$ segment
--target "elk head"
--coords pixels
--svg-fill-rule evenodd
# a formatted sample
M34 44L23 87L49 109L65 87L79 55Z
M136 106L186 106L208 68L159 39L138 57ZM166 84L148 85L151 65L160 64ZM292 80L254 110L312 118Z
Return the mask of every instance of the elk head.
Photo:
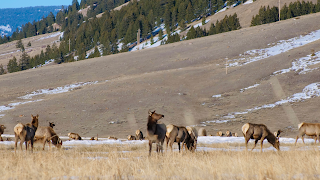
M150 110L148 111L149 117L150 118L154 121L156 122L162 118L164 118L164 115L155 113L155 111L151 112Z

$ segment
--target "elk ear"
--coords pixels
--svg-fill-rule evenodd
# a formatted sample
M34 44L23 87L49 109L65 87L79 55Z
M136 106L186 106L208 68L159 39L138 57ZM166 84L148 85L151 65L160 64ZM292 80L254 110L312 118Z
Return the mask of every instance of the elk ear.
M36 117L38 118L39 117L38 113Z
M149 109L148 113L150 117L152 114L152 113Z

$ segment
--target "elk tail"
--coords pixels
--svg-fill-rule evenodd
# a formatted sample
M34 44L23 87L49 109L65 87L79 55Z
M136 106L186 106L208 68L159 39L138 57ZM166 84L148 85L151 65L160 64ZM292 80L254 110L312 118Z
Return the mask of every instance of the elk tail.
M15 134L20 135L23 130L25 127L23 124L19 123L14 127L14 130Z
M298 129L299 129L303 126L304 122L303 122L299 124L298 125Z
M246 134L248 130L250 125L248 124L250 123L247 123L243 125L242 128L242 132L245 137L245 133Z

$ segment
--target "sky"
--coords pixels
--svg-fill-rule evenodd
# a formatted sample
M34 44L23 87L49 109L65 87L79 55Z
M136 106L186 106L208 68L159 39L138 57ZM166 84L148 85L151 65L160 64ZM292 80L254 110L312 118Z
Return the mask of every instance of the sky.
M50 1L46 0L1 0L0 6L0 10L2 8L16 8L36 6L49 6L66 5L71 5L72 1L73 0L54 0ZM79 0L77 1L80 2Z

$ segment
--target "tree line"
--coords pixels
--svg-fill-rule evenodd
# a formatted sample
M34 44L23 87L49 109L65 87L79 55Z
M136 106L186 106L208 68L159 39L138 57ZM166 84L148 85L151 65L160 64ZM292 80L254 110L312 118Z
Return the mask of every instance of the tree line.
M293 3L293 2L290 3L288 7L286 4L281 8L280 13L280 20L284 20L295 17L312 13L320 12L320 0L318 0L316 5L311 2L306 2L302 1L302 2L298 1ZM274 6L275 7L270 8L268 5L267 7L263 6L264 7L260 7L259 12L260 13L255 16L254 15L251 22L251 26L253 26L270 23L274 22L279 21L279 8Z

